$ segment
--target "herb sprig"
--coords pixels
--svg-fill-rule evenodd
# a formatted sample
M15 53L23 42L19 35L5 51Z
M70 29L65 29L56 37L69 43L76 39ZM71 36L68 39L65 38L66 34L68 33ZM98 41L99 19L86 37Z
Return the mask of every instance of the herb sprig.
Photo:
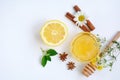
M111 41L113 42L113 45L110 47L104 50L104 45L106 45L107 41L105 37L104 38L99 36L97 33L96 37L97 35L97 42L101 43L100 44L100 48L99 46L100 50L100 51L104 51L100 53L101 54L94 59L92 60L94 61L91 61L93 65L95 65L96 66L98 70L102 70L104 68L109 68L110 72L112 69L113 65L117 59L117 57L120 53L120 42L115 41Z
M114 45L113 43L113 46L110 47L105 51L101 53L101 57L97 62L98 67L99 66L103 66L103 68L105 68L109 67L110 72L112 69L112 67L114 63L115 62L117 57L120 53L120 43L116 41L113 41Z
M46 66L47 62L47 61L51 61L51 56L53 56L57 55L57 52L53 49L43 50L41 47L41 50L43 54L42 61L41 59L41 64L44 68Z

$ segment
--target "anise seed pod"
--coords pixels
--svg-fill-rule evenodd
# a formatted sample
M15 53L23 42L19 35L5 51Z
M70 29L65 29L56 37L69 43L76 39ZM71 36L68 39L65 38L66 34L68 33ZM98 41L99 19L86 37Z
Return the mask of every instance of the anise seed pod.
M67 66L68 68L68 70L72 70L76 67L74 62L70 61L72 62L68 62Z
M59 56L60 60L65 61L67 58L68 54L65 52L61 53L63 54L59 54Z

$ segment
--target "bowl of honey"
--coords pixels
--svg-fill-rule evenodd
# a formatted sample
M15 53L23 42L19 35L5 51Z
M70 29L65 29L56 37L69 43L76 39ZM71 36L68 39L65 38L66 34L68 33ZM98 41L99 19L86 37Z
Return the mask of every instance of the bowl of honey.
M81 62L89 62L93 59L97 57L97 56L100 52L100 42L97 41L97 37L93 34L88 32L82 32L78 34L73 38L73 39L71 43L71 50L72 56L76 59Z

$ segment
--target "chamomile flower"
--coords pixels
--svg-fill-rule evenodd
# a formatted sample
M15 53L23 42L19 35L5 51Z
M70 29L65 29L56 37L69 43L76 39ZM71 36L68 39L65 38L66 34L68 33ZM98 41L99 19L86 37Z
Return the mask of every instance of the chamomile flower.
M99 54L96 58L92 59L91 63L96 66L97 65L97 61L101 60L100 59Z
M86 14L80 11L79 11L73 16L75 16L74 21L76 21L76 25L79 26L85 25L87 23L86 19L87 21L87 16L85 15Z
M101 65L99 66L97 66L98 71L99 70L102 70L103 68L103 66Z

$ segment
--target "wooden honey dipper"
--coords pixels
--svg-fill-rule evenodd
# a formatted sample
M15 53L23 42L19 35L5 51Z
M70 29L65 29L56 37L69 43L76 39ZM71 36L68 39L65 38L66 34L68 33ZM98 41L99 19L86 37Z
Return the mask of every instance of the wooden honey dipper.
M82 71L83 75L86 75L84 76L88 77L94 73L97 67L90 62L91 63L89 63L84 67ZM120 31L117 32L117 33L113 38L108 44L104 50L103 49L103 53L105 51L113 45L113 41L116 41L120 36ZM100 54L99 55L100 57Z

